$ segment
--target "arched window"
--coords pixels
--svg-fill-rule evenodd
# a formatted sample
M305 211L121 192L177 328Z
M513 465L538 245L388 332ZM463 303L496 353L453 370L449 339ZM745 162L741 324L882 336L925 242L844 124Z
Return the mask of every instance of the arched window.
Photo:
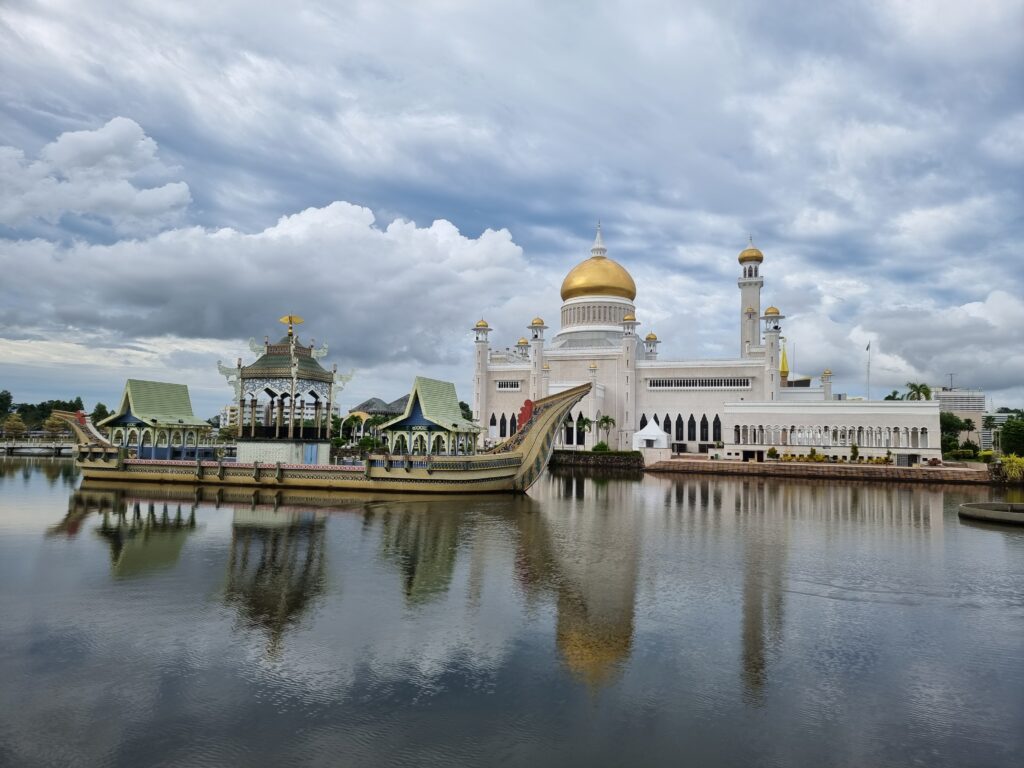
M921 428L920 435L920 448L928 448L928 428Z
M662 420L662 427L665 433L671 437L671 429L672 423L669 414L666 413Z
M685 441L685 423L682 418L678 413L675 422L675 441Z
M696 441L697 437L697 428L696 421L693 414L691 414L688 421L688 435L687 437L688 441Z
M564 439L563 441L565 445L572 445L574 441L574 423L570 413L566 418L564 424L565 428Z
M721 421L718 415L716 415L713 421L712 426L712 439L717 442L722 441L722 428Z
M741 440L740 435L740 425L736 425L734 428L734 444L740 444Z
M509 432L510 430L510 435L515 433L517 430L517 425L516 416L512 414L510 421Z
M648 422L648 421L645 414L642 414L641 419L639 425L640 430L643 430L646 426Z
M700 438L701 442L707 442L709 438L708 435L708 431L709 425L707 420L706 415L702 415L702 418L700 424Z
M496 414L492 413L489 424L489 426L493 427L497 427L497 423Z
M502 413L499 424L499 436L504 438L508 435L507 428L508 424L507 423L506 416Z
M585 441L584 418L581 412L578 416L576 424L576 441L578 445L584 445Z

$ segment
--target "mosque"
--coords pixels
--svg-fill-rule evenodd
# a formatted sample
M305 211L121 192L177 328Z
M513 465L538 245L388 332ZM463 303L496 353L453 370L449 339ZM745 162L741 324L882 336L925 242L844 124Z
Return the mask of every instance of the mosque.
M826 367L815 379L791 374L782 338L783 313L775 306L762 307L764 254L752 243L739 254L738 356L728 359L660 360L656 333L638 334L635 282L624 267L608 256L599 225L589 258L572 267L562 283L559 330L548 339L545 320L536 316L526 327L527 333L513 345L497 351L490 346L491 327L483 318L475 324L474 418L483 428L480 438L484 443L497 442L517 431L516 417L525 399L535 399L589 382L593 389L570 416L559 439L560 447L586 450L602 439L614 450L663 447L665 452L707 454L741 460L762 460L773 445L780 454L817 452L847 458L855 444L861 456L892 456L899 465L939 457L939 407L936 401L860 401L840 399L832 394L832 371Z

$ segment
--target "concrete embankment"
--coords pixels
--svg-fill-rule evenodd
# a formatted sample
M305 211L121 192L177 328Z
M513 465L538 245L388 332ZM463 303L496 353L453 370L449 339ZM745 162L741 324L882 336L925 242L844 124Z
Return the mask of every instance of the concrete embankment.
M604 452L582 451L554 450L550 462L551 466L563 466L633 470L644 470L644 462L642 454L636 451L624 452Z
M729 461L673 459L655 463L645 468L650 472L672 472L702 474L721 474L754 476L833 479L898 482L980 484L990 484L992 480L987 470L956 468L925 467L919 468L884 465L850 465L819 463L785 462L768 462L764 463Z

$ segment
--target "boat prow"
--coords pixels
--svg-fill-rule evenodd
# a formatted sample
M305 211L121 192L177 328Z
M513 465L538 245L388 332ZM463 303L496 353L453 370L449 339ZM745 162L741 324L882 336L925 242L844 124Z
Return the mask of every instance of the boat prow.
M1024 525L1024 503L990 502L961 503L958 514L961 518L990 523L1017 525Z

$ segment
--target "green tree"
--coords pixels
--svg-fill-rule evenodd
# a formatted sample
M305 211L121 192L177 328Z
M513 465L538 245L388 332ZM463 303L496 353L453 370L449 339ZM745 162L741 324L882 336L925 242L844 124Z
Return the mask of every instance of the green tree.
M106 405L101 402L98 402L90 415L91 421L95 424L107 418L111 415L109 410Z
M3 423L5 436L12 438L17 438L23 436L27 430L26 426L22 418L19 414L15 413L7 416Z
M580 416L576 422L576 429L581 430L586 433L592 431L594 425L593 420L583 416Z
M892 392L884 397L884 400L891 401L899 400L903 399L903 395L899 391L894 389Z
M231 425L229 426L223 426L219 428L217 435L217 440L225 442L233 442L237 440L238 436L238 425Z
M904 399L911 400L931 400L931 389L926 383L920 383L909 382L906 384L908 391Z
M473 421L473 416L471 407L467 403L463 401L459 401L459 405L462 417L468 421Z
M943 411L940 414L940 430L943 435L949 435L958 436L960 432L965 430L964 421L951 412Z
M1000 445L1001 451L1005 454L1013 454L1019 456L1024 457L1024 419L1010 419L1005 423L1000 431Z
M976 431L976 427L975 423L972 419L968 418L963 421L963 431L968 432L968 440L971 434Z
M598 419L597 426L599 430L605 432L605 443L610 439L610 430L616 426L616 421L612 416L605 414Z
M62 435L70 433L70 429L67 423L62 419L52 415L44 421L42 426L47 438L54 439Z
M7 389L0 391L0 417L5 417L10 411L12 406L13 398L12 394Z

